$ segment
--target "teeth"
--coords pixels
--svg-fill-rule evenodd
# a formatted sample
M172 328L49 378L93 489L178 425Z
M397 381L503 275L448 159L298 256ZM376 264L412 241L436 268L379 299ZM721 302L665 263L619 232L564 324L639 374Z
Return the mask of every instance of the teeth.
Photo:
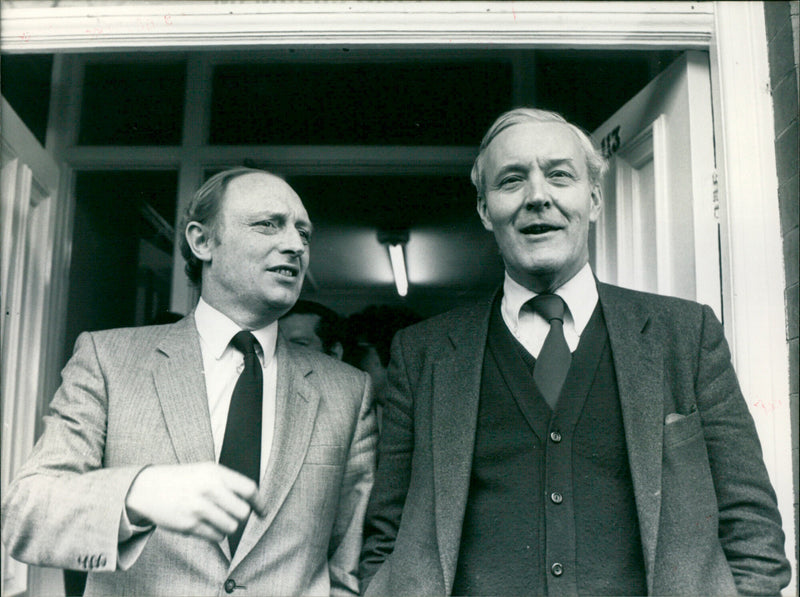
M546 224L538 224L534 225L530 225L523 229L523 233L541 234L555 229L554 227Z
M281 275L282 275L290 277L295 277L295 273L291 270L286 268L279 268L272 271Z

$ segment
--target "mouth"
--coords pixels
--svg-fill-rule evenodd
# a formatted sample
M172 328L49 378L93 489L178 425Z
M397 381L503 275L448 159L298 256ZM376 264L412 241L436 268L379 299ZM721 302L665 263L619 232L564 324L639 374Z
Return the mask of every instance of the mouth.
M267 269L271 272L288 279L293 279L298 277L300 271L298 267L291 265L278 265Z
M520 228L520 232L527 235L540 235L545 234L549 232L556 231L561 229L561 227L553 224L543 223L533 223Z

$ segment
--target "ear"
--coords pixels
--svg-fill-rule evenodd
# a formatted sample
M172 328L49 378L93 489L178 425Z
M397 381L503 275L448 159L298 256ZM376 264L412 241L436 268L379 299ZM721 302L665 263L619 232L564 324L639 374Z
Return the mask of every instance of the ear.
M343 356L343 350L344 352L343 346L341 342L335 342L328 351L328 354L333 357L339 359L337 360L342 360Z
M490 219L488 215L488 208L486 200L484 196L478 196L476 206L477 211L480 217L482 223L484 227L487 231L493 231L493 227Z
M185 234L188 245L194 255L200 260L206 262L210 262L212 257L212 250L215 245L214 235L208 227L196 221L190 221L186 227Z
M600 184L595 184L591 192L590 199L590 207L589 218L590 222L596 222L599 217L602 210L603 199L602 194L602 189Z

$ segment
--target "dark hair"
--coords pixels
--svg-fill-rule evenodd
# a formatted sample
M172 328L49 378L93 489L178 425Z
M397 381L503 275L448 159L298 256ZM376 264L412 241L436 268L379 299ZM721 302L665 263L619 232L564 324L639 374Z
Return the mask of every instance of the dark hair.
M421 317L408 308L385 305L370 305L360 312L352 315L347 319L343 361L358 367L370 347L375 347L382 365L387 368L390 358L390 352L391 342L394 336L399 330L421 321Z
M342 318L335 312L329 308L317 302L306 300L298 300L295 304L281 319L293 315L311 314L319 316L319 321L315 327L315 332L322 342L323 349L327 354L336 343L340 343L343 341Z
M190 281L196 286L200 285L202 276L203 262L195 256L190 247L186 238L186 228L190 222L197 222L206 226L211 234L216 238L218 224L217 219L228 184L233 180L243 175L251 173L267 173L259 169L244 167L236 167L216 174L207 180L194 194L182 217L180 225L183 232L180 238L180 247L181 253L186 262L185 271Z

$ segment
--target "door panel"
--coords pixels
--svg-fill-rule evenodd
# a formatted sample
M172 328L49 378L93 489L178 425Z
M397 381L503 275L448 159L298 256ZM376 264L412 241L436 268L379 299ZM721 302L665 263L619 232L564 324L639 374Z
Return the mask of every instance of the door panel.
M636 289L691 299L708 304L721 316L718 226L715 214L713 181L714 169L712 122L708 61L706 53L691 51L684 54L604 123L592 134L609 160L609 173L603 185L604 207L594 235L596 270L601 280Z
M2 398L2 427L14 431L2 434L2 464L0 479L3 493L19 467L29 455L34 443L37 417L49 400L43 381L47 371L47 342L52 336L48 328L54 243L54 218L59 180L59 167L25 126L4 98L2 104L2 159L0 215L0 306L0 336L2 343L0 362L0 394ZM28 589L27 566L10 558L3 547L2 558L2 593L9 596Z

